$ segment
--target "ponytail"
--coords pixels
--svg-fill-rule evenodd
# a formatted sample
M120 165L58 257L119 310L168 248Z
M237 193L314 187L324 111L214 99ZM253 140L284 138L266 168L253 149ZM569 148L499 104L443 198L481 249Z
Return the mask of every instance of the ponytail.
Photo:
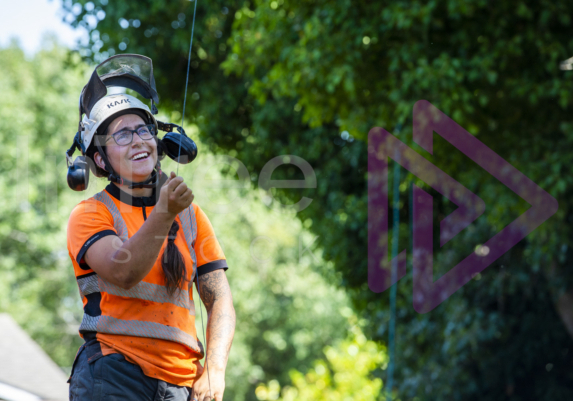
M179 228L178 221L174 220L168 234L168 242L161 260L162 267L165 277L167 292L172 296L178 288L179 290L181 285L186 279L186 267L182 255L174 242Z

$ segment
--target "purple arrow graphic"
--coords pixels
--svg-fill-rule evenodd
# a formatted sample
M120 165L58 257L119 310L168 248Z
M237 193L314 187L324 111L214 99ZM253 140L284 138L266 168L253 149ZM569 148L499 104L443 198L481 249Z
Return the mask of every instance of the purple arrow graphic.
M369 133L369 268L369 285L371 290L377 292L383 291L390 287L393 283L390 278L390 269L391 263L387 261L388 247L388 158L392 159L456 204L459 207L442 221L441 227L444 234L441 243L445 243L480 216L485 209L484 201L422 156L382 128L373 128ZM398 280L406 274L405 257L407 251L403 250L398 256Z
M414 185L413 196L413 302L415 310L421 313L429 312L469 281L474 275L487 267L556 212L559 205L555 199L494 152L427 101L422 100L415 103L413 116L414 126L413 137L415 142L432 154L433 150L432 136L434 132L441 136L508 187L532 206L524 213L483 245L489 248L489 253L479 256L473 252L448 272L434 282L433 277L432 224L432 197L422 189ZM440 222L440 241L441 247L481 215L485 209L484 201L382 128L373 128L368 134L368 200L369 204L368 233L368 280L370 289L378 293L392 286L388 253L388 158L390 157L458 206L456 210ZM406 274L406 250L398 254L398 280Z

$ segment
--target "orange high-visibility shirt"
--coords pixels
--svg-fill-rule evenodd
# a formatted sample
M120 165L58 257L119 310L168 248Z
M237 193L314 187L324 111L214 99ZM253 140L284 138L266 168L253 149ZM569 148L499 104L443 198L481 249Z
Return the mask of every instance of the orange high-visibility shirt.
M142 281L130 290L123 289L103 280L85 263L84 254L93 243L108 235L118 236L123 241L134 235L143 224L155 205L155 196L144 198L131 197L113 184L109 184L104 191L76 206L70 216L67 233L69 254L72 261L84 307L84 318L80 327L80 336L95 332L104 354L120 353L130 362L140 366L145 375L178 385L192 387L194 382L203 372L199 361L203 356L203 348L197 337L195 326L195 309L193 300L192 281L195 274L201 275L219 269L228 269L226 259L209 220L199 206L194 204L186 211L189 218L175 217L180 226L175 242L183 257L187 272L187 281L182 284L181 290L172 295L167 294L161 260L167 241L163 238L163 246L152 269Z

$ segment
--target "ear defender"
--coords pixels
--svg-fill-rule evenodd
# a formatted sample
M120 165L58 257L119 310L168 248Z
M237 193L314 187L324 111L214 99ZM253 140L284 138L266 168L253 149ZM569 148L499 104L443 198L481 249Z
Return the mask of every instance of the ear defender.
M165 146L165 154L172 159L181 164L187 164L193 161L197 154L197 147L194 141L185 135L172 132L168 132L163 136L162 140Z
M67 179L68 186L75 191L83 191L88 188L89 182L89 168L88 163L85 156L78 156L71 165L68 166Z
M71 158L76 149L80 150L84 154L86 153L80 138L80 131L78 131L75 136L71 147L66 152L66 158L68 167L67 178L68 187L75 191L82 191L88 188L89 182L89 166L87 156L77 156L73 162Z
M159 129L166 132L162 139L164 151L167 156L173 160L181 164L187 164L192 162L197 156L197 145L192 139L188 137L182 127L172 123L164 123L160 121L157 121ZM178 133L172 131L176 129Z

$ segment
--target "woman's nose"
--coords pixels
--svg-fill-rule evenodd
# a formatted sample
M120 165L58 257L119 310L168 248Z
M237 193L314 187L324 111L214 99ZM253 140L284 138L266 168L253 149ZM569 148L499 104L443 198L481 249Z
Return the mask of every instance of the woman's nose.
M132 144L133 145L137 143L142 143L144 142L137 133L133 133L133 137Z

